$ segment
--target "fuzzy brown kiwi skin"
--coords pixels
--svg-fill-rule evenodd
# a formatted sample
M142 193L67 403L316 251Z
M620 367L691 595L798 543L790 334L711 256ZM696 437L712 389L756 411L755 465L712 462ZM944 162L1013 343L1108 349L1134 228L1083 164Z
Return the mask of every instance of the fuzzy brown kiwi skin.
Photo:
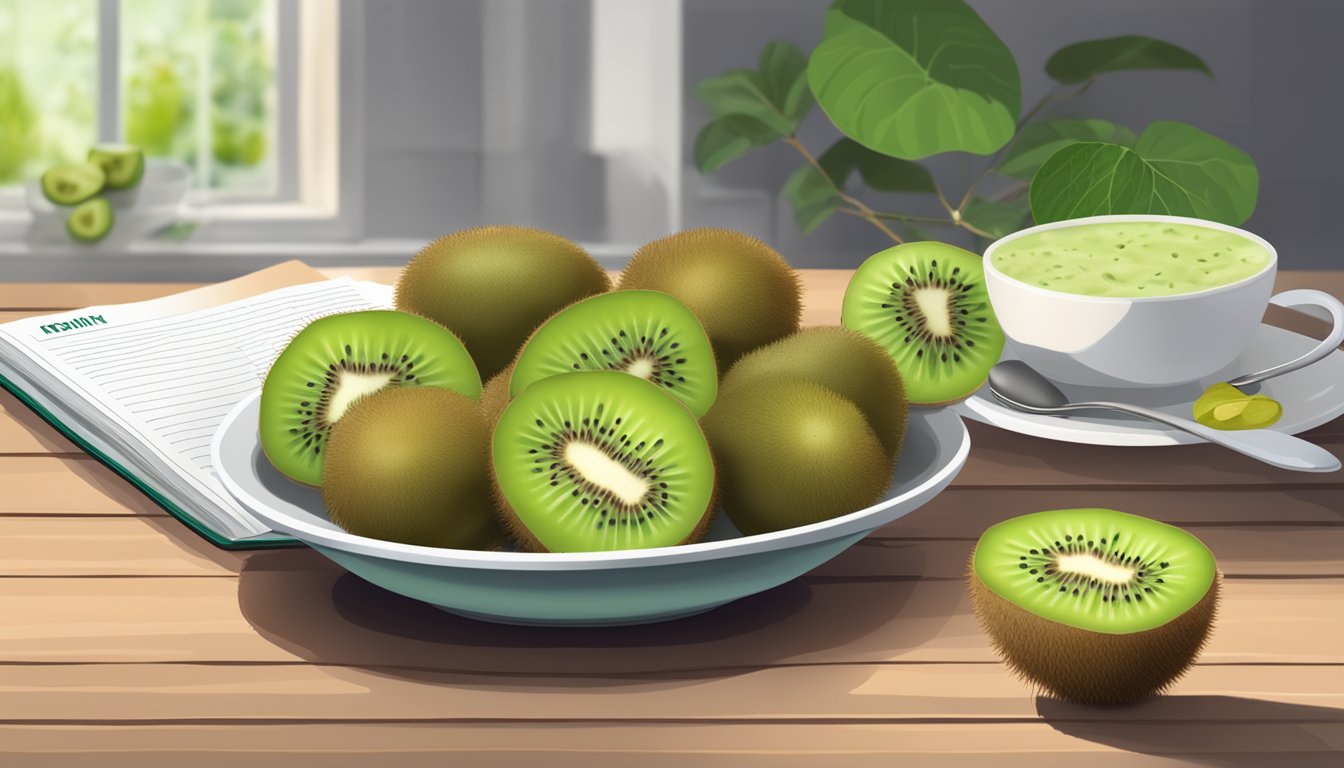
M802 286L797 273L778 252L760 240L729 229L703 228L683 231L645 244L634 254L620 276L617 289L651 289L669 293L684 303L700 320L710 339L719 372L725 373L737 359L753 349L796 332L801 322Z
M510 382L515 363L510 363L508 366L485 383L480 400L481 408L488 425L492 430L511 399L509 395Z
M1089 705L1125 705L1167 690L1188 671L1208 641L1217 612L1222 578L1218 572L1203 598L1187 612L1160 627L1140 632L1117 634L1090 631L1046 619L1024 609L990 589L976 576L972 551L968 577L972 607L979 623L1007 667L1019 678L1062 699Z

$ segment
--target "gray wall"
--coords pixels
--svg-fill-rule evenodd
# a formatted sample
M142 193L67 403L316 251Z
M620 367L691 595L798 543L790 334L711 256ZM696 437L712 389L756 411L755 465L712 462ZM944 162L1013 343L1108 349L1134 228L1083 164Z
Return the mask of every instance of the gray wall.
M1108 117L1138 130L1157 118L1188 122L1249 151L1260 169L1260 194L1256 212L1245 226L1275 243L1286 268L1344 268L1344 249L1338 242L1336 222L1344 212L1344 154L1339 145L1344 112L1344 1L1328 0L970 0L973 5L1016 55L1022 76L1024 107L1033 104L1053 83L1043 74L1044 61L1058 48L1080 40L1131 33L1152 35L1184 46L1206 59L1217 79L1186 72L1109 73L1080 99L1056 105L1046 116ZM762 45L770 39L791 40L807 50L819 42L826 3L821 0L687 0L685 69L687 85L731 67L752 66ZM775 242L795 263L845 265L889 241L863 221L837 215L809 236L799 237L784 207L770 226ZM731 189L777 188L799 161L787 147L770 147L734 162L715 173L710 183ZM936 158L930 163L952 200L958 199L978 158L963 155ZM822 114L813 113L800 134L818 152L837 136ZM686 153L708 114L686 90ZM923 200L881 197L892 210L940 212Z

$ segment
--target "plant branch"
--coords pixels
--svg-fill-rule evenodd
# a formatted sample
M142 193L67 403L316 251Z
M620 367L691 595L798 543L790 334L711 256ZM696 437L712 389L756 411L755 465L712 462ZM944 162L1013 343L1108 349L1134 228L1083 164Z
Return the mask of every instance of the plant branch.
M897 244L901 244L906 241L882 222L873 209L860 200L849 194L830 175L821 165L817 158L801 144L794 134L784 137L784 141L800 153L813 168L830 184L842 201L849 205L854 214L866 220L885 234Z
M998 169L1004 156L1016 143L1025 125L1037 116L1049 105L1055 102L1079 97L1085 93L1097 79L1095 75L1086 80L1077 90L1071 93L1063 93L1057 88L1048 92L1030 109L1021 117L1017 124L1012 138L996 152L991 161L971 183L956 209L958 213L965 210L981 181Z
M874 215L880 219L919 223L925 223L949 226L959 226L949 219L931 216L898 213L892 212L875 212Z

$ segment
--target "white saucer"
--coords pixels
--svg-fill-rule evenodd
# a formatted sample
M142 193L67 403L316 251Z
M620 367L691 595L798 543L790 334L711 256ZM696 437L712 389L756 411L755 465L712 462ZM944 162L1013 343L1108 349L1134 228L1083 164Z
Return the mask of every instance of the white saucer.
M1068 442L1120 446L1153 446L1198 443L1200 439L1155 423L1103 411L1068 417L1025 414L1008 408L993 398L986 385L965 401L951 407L963 417L1027 435ZM1190 419L1194 400L1210 385L1294 359L1312 349L1318 341L1287 330L1262 324L1247 349L1230 367L1199 383L1170 388L1101 388L1057 385L1071 401L1113 401L1142 405ZM1344 415L1344 352L1337 351L1311 366L1264 382L1259 391L1283 404L1283 417L1269 429L1290 434L1300 433ZM1005 350L1003 359L1015 359L1010 345Z

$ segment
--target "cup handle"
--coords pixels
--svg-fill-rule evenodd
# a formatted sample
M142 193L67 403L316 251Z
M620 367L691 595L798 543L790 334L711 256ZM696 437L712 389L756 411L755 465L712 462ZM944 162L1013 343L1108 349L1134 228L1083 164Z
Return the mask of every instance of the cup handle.
M1277 294L1270 299L1270 303L1282 307L1295 309L1315 318L1333 322L1333 328L1330 334L1310 351L1294 360L1254 373L1248 374L1227 382L1233 387L1242 387L1253 384L1305 367L1322 359L1337 349L1344 340L1344 305L1332 295L1313 289L1296 289Z

